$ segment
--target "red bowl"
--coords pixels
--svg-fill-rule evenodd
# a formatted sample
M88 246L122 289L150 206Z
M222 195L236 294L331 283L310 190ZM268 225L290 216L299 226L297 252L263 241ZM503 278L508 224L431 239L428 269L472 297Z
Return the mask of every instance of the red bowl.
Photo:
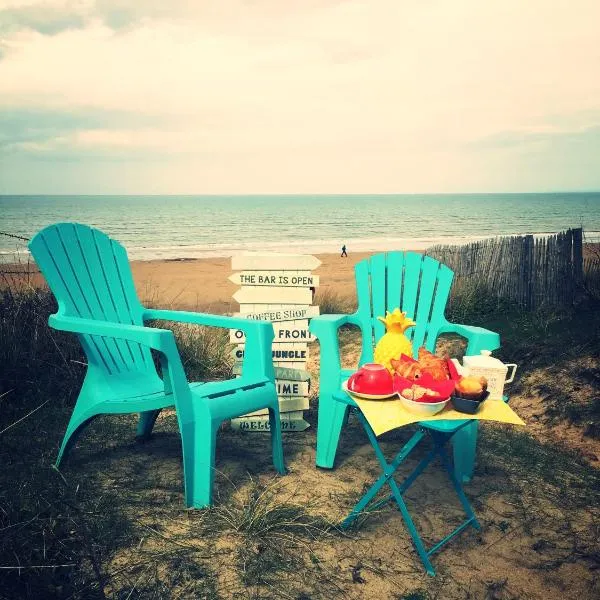
M349 391L353 391L359 393L374 395L380 395L393 394L394 389L392 376L385 366L376 363L367 363L349 378L347 385Z

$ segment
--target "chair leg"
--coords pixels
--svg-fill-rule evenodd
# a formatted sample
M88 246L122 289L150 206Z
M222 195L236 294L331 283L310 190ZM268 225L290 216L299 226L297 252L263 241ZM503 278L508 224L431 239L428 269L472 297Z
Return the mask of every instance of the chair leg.
M283 475L287 472L284 459L282 439L281 422L279 412L269 407L269 417L273 462L274 466L278 473Z
M145 440L149 438L151 434L157 418L162 409L157 409L140 413L137 429L136 437L140 439Z
M75 412L71 418L64 436L55 464L57 468L59 467L63 458L66 458L72 448L83 430L97 415L93 415L86 418L76 417Z
M467 483L471 480L474 470L478 429L478 420L473 421L455 433L452 438L454 465L454 471L458 480L462 483Z
M336 401L330 396L320 396L318 410L317 438L316 465L323 468L333 468L342 427L347 419L348 407L346 404Z
M204 508L210 506L212 498L212 490L214 482L216 435L219 426L219 422L206 421L205 420L184 424L181 429L185 494L185 500L186 506L194 508Z

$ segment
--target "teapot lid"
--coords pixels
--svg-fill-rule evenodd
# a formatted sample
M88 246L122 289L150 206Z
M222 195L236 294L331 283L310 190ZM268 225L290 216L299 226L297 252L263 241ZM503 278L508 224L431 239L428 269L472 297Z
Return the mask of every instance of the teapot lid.
M465 356L463 360L464 364L470 366L480 367L487 368L504 369L505 367L504 363L498 359L491 356L491 350L481 350L480 355Z

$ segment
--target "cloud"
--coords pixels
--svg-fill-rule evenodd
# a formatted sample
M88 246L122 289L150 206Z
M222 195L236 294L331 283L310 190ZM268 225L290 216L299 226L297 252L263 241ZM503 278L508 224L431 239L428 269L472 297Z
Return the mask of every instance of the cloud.
M0 108L0 142L12 142L44 139L55 135L82 129L96 129L126 123L130 126L142 127L148 125L149 121L145 116L133 113L110 111L73 109L68 111L64 110L54 110L19 108Z
M8 34L26 29L30 29L45 35L55 35L65 30L81 28L86 24L85 11L80 4L73 2L45 2L27 3L7 2L8 6L3 9L0 3L0 34Z
M138 160L164 154L167 150L173 154L186 151L182 143L185 139L185 132L170 131L168 120L158 124L156 119L137 113L95 110L76 110L70 111L22 109L0 109L0 156L28 156L35 159L57 162L65 160L82 160L92 157L108 160Z
M99 21L111 29L119 31L149 22L164 21L194 21L198 26L212 28L217 27L222 29L237 28L239 22L261 22L268 27L268 23L274 19L280 22L295 19L330 6L342 5L345 0L268 0L257 0L250 2L243 0L220 0L212 2L191 2L184 0L173 0L169 3L162 0L0 0L0 33L13 32L29 29L47 35L55 35L65 30L83 28L92 22Z
M532 146L538 147L549 144L578 143L596 139L600 131L600 110L587 110L559 115L548 115L518 129L498 132L471 142L465 145L473 150L492 149L501 149L510 150L519 148L526 151Z
M422 190L428 186L467 187L475 180L485 189L485 175L504 168L513 173L525 145L548 148L560 134L584 132L596 125L600 106L600 46L597 41L600 6L595 0L574 0L485 3L474 0L438 0L430 2L302 0L223 0L208 2L145 0L51 1L0 0L0 24L12 20L1 41L5 52L0 69L0 141L25 161L28 156L58 161L69 155L85 157L118 156L122 162L165 155L179 184L193 192L203 172L202 186L231 185L231 173L243 192L244 185L294 190L310 184L330 191L349 186L385 191ZM169 180L152 165L147 179ZM503 185L501 179L488 176L493 185Z

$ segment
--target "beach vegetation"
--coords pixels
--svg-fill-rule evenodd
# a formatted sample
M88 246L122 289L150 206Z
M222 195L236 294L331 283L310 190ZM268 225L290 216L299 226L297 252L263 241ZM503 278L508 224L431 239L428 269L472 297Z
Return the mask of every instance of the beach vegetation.
M234 361L232 353L233 348L229 340L229 330L221 328L186 324L182 323L163 321L148 322L155 327L170 329L174 333L184 369L189 381L205 381L227 379L231 377Z
M476 474L467 491L484 526L481 534L463 534L435 559L441 577L425 576L396 511L383 507L356 529L345 533L335 528L379 471L361 428L352 418L344 432L336 471L326 472L314 468L316 401L306 417L313 426L302 434L288 434L284 441L289 475L274 479L262 438L230 430L222 431L218 440L215 503L209 510L184 510L179 434L174 410L164 410L149 441L135 441L136 415L99 417L59 471L52 466L87 366L76 337L49 329L46 318L57 309L51 293L23 277L5 278L0 286L0 454L0 598L100 599L153 598L340 598L383 597L410 598L521 597L528 590L558 598L569 588L573 597L594 597L600 589L600 472L595 459L600 427L599 384L600 312L592 300L572 310L547 309L529 313L477 297L476 290L457 291L447 314L449 319L501 331L502 346L495 354L505 361L519 363L517 382L511 389L511 402L530 425L523 430L501 425L481 426ZM189 379L217 379L231 375L231 348L226 331L185 326L174 330ZM439 508L448 488L433 466L406 496L420 529L430 534L455 517L452 505ZM353 312L351 301L332 293L321 304L322 312ZM403 429L382 435L382 449L391 456L411 432ZM353 327L339 333L346 349L360 351L359 332ZM314 382L318 386L318 370L312 367Z
M313 304L319 306L320 310L320 314L350 314L356 311L357 306L356 301L353 295L343 294L331 287L321 286L317 292Z

